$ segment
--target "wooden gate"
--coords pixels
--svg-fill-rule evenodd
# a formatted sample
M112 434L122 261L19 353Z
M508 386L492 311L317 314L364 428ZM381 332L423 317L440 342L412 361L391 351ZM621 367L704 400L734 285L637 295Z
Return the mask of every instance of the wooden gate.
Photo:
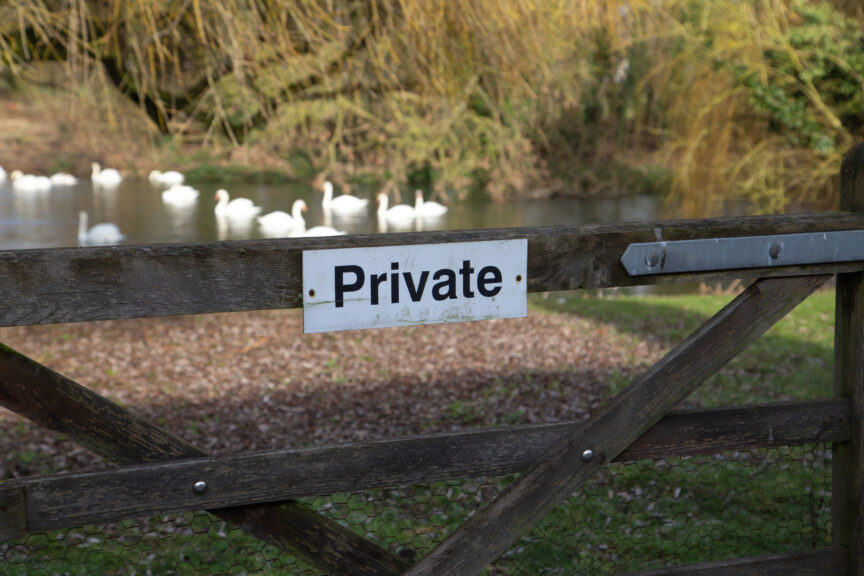
M864 446L861 421L864 414L864 261L783 265L631 277L619 261L630 243L864 230L864 144L847 153L841 172L841 213L660 222L601 226L538 228L79 249L50 249L0 252L0 325L9 326L294 307L301 306L301 257L303 250L528 238L528 291L568 290L682 281L742 278L754 280L738 297L586 421L382 441L358 445L207 457L202 451L67 378L4 346L0 347L0 404L122 466L106 471L13 480L0 484L0 540L16 539L29 532L203 508L332 575L467 575L476 574L603 466L611 461L811 442L833 442L833 545L824 549L645 572L649 574L864 574ZM835 397L813 402L710 410L684 415L668 414L675 405L831 277L836 279ZM517 480L414 565L292 499L305 496L485 474L522 472Z

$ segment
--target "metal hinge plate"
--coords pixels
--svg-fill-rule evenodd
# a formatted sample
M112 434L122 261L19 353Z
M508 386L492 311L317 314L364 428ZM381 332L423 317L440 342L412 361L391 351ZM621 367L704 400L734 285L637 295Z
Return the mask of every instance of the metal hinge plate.
M827 232L669 241L629 244L621 258L621 262L630 276L787 266L813 264L850 262L864 260L864 230Z

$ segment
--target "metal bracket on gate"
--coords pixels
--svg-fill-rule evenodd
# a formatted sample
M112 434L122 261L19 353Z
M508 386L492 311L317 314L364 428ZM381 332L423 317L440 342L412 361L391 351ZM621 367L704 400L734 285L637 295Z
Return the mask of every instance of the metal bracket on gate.
M668 241L629 244L620 260L630 276L753 268L848 262L864 260L864 230L827 232Z

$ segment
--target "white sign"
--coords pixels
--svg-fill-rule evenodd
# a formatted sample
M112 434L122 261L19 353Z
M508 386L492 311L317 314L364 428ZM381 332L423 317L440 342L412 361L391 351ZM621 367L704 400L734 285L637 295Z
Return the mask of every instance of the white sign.
M304 333L506 318L527 316L527 239L303 251Z

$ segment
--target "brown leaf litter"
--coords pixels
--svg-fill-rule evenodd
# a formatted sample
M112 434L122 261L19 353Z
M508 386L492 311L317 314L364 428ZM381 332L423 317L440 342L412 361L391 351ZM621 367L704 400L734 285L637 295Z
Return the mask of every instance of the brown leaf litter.
M662 354L661 346L618 333L615 329L571 314L532 312L527 318L442 325L303 335L301 313L296 310L269 311L0 329L2 342L137 413L210 453L232 453L395 437L480 427L584 419L608 397L611 382L632 376ZM97 457L67 439L0 408L0 479L104 466Z

